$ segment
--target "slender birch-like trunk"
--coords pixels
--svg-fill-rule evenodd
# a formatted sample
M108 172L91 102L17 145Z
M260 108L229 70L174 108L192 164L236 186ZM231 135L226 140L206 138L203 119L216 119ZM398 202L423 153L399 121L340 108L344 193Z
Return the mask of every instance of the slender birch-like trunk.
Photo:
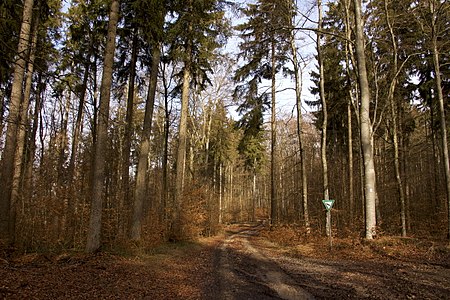
M272 76L271 95L271 152L271 224L276 224L279 220L279 208L277 196L277 181L278 183L277 175L276 148L277 150L276 118L276 102L275 79L275 42L273 39L272 44L271 55L272 67L272 71L271 78Z
M355 35L356 57L358 69L358 77L360 89L361 104L360 105L360 131L363 157L364 161L364 181L365 203L365 235L366 239L373 239L376 234L376 182L373 147L373 129L370 117L370 92L366 64L366 59L364 45L364 34L362 21L361 0L354 0L355 25L356 29Z
M392 51L392 73L394 74L389 86L388 95L388 102L390 109L392 127L391 125L394 155L394 164L395 174L400 201L401 211L402 238L407 236L405 194L403 180L401 175L401 171L399 153L398 124L398 114L396 105L394 100L394 96L397 84L397 79L399 71L398 62L398 50L396 38L389 14L388 5L388 1L384 1L384 6L386 22L388 26L391 41Z
M321 153L323 184L323 200L330 200L329 191L328 169L327 154L327 135L328 117L328 113L324 85L325 87L324 71L323 60L321 46L321 33L323 25L322 8L322 1L318 0L318 31L316 43L317 55L319 67L319 91L322 108L323 121L322 122L321 149ZM331 221L330 212L331 211L327 210L326 225L326 233L328 237L331 233Z
M297 111L297 133L299 148L300 155L301 175L302 197L303 213L304 223L306 232L309 234L311 230L310 225L309 215L308 200L308 192L307 175L306 168L305 153L303 143L303 118L301 108L302 75L299 65L297 50L295 43L294 34L292 31L290 38L290 43L293 59L295 82L296 105Z

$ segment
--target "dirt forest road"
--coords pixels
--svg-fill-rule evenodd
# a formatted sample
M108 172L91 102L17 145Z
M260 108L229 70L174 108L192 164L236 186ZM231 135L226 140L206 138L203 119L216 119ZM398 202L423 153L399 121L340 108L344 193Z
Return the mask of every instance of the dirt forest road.
M257 226L246 225L242 227L239 231L227 237L216 251L218 275L216 277L219 294L214 296L218 299L450 299L450 270L447 262L442 265L409 261L383 260L363 260L359 261L342 259L326 260L308 257L294 258L286 255L276 246L260 236L261 225Z
M268 230L261 224L241 224L226 226L224 235L189 243L177 243L164 245L157 249L134 255L120 256L103 252L93 255L79 253L47 254L29 254L16 257L0 258L0 299L210 299L214 300L269 299L450 299L450 260L398 258L379 256L356 255L351 258L341 254L303 255L299 254L293 255L291 250L271 243L267 237Z
M272 299L276 298L287 299L314 299L312 295L296 285L293 279L273 261L265 256L252 245L251 241L251 237L258 236L260 225L246 229L242 229L240 232L233 234L225 239L216 251L218 273L216 277L219 294L215 295L220 299Z

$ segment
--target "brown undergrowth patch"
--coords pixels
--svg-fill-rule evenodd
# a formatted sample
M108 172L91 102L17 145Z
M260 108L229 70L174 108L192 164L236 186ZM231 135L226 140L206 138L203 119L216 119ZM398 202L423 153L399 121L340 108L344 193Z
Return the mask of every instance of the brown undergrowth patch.
M360 260L369 259L385 259L418 260L450 267L450 248L447 240L435 240L420 238L404 238L396 236L382 236L370 241L364 239L359 237L333 237L330 246L330 239L326 236L316 233L307 234L303 229L299 227L282 225L263 229L260 234L276 245L281 246L281 250L286 254L298 257L309 257L325 259L333 258L352 259Z

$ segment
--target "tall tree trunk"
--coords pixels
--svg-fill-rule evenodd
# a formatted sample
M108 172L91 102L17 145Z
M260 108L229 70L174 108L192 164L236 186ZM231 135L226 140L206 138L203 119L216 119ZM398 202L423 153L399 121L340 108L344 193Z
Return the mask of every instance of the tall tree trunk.
M65 235L65 231L67 227L67 220L69 212L68 209L68 198L65 192L68 191L64 188L67 183L66 171L64 167L66 158L66 153L68 146L68 122L70 106L72 98L72 91L65 91L65 104L62 98L60 103L61 107L60 131L57 134L57 139L58 143L57 148L57 179L58 193L61 198L63 208L63 212L62 216L58 218L59 224L57 227L58 238L65 239L61 235Z
M33 0L24 0L23 16L19 38L17 57L14 68L14 77L12 87L10 102L9 113L7 121L7 126L5 146L2 157L0 180L0 184L2 188L0 195L0 236L4 237L9 243L13 241L14 235L14 228L15 220L13 215L11 215L11 196L12 182L14 174L14 164L17 142L17 132L20 121L20 112L22 103L23 89L23 85L26 63L26 57L29 49L31 25L33 8Z
M30 118L31 118L31 129L27 138L26 152L25 165L25 183L23 188L26 193L26 198L30 199L32 194L31 190L32 188L33 164L36 151L36 138L38 129L39 121L39 116L41 111L43 107L42 100L42 94L45 89L45 84L41 83L42 81L42 72L39 72L37 79L38 84L37 87L34 111Z
M275 42L273 39L272 44L271 55L272 71L271 78L272 82L271 89L271 145L271 215L271 224L276 224L279 220L279 207L277 191L277 170L276 153L277 149L276 118L276 109L275 70Z
M168 165L169 143L170 120L169 97L169 93L168 88L164 79L163 78L164 90L164 147L163 151L162 172L163 172L162 177L162 194L163 192L162 201L162 210L165 222L168 220L167 210L168 212L168 199L169 195L168 188Z
M438 10L434 5L436 5L435 1L430 1L430 6L429 6L432 17L431 24L432 22L432 45L433 59L436 90L436 95L438 100L439 114L439 120L441 132L441 137L443 162L444 166L445 182L447 197L448 221L448 228L447 237L450 241L450 165L447 132L445 111L444 106L444 102L439 56L440 55L438 47L438 27L436 23L438 16L436 15Z
M133 209L133 214L130 237L134 240L141 240L141 227L143 212L143 204L145 200L147 188L147 175L149 167L148 160L149 162L150 144L154 107L160 58L160 45L153 45L151 71L149 83L149 88L147 96L143 128L141 139L137 172L136 178L135 197Z
M376 183L374 159L373 146L373 129L370 117L370 93L366 65L366 59L364 45L364 37L361 8L361 0L354 0L355 24L356 30L355 34L356 56L358 71L358 77L360 89L361 104L360 107L360 131L364 164L364 180L365 202L365 223L366 221L365 235L366 239L373 239L376 234Z
M89 76L90 68L90 59L91 55L90 51L86 60L85 67L83 76L83 80L81 88L81 92L79 96L79 101L73 135L69 163L68 168L67 177L69 181L68 185L68 205L67 209L68 213L67 218L67 225L66 238L70 246L73 242L75 226L75 218L76 194L76 189L77 179L75 175L77 153L81 134L83 120L84 106Z
M107 40L105 50L101 88L100 95L100 104L98 120L97 137L95 145L94 164L93 163L94 172L92 180L92 199L89 225L86 248L85 250L90 253L99 249L101 236L102 204L103 190L105 175L105 153L107 148L108 134L109 112L110 99L115 47L115 42L117 27L119 16L119 0L113 0L111 4L111 8L108 25Z
M257 191L256 182L257 184L256 178L257 180L256 170L254 169L252 173L252 190L251 197L250 201L251 201L250 205L251 213L251 221L254 222L256 218L255 217L255 209L257 198Z
M83 118L84 106L90 70L90 54L88 54L87 61L85 64L85 67L83 76L83 80L79 97L79 101L73 135L72 139L71 152L68 169L68 177L71 182L71 187L72 191L69 196L71 198L73 197L72 193L74 189L75 177L74 179L75 173L75 168L76 158L79 140L81 134L82 122ZM69 201L69 207L72 205Z
M406 237L407 233L406 218L406 207L405 196L401 171L399 153L398 123L398 116L397 107L394 100L395 92L397 84L397 78L400 71L398 65L398 50L396 38L389 14L388 1L384 1L384 6L386 22L388 26L391 41L392 51L392 69L393 77L391 80L388 92L388 102L390 107L390 111L392 124L391 128L392 130L392 135L394 155L394 162L395 174L400 201L401 212L402 237Z
M125 122L123 146L122 151L122 178L121 182L122 188L122 195L120 203L120 209L121 213L125 212L125 216L130 205L132 196L130 192L130 178L129 173L130 165L131 139L133 130L134 110L135 81L136 73L136 69L138 46L138 39L137 30L135 27L133 30L132 51L131 55L129 79L127 101L127 106ZM122 216L120 221L125 222L126 217Z
M189 89L191 74L191 60L190 56L192 49L191 41L188 41L186 49L187 56L184 67L181 102L181 109L179 125L178 145L176 167L176 185L175 198L173 210L174 216L172 217L174 234L176 235L180 234L181 225L180 222L180 216L184 186L186 165L187 143L187 121L188 117L189 95L190 89ZM188 30L192 30L192 26L191 24Z
M303 119L301 107L302 76L302 72L299 67L299 64L297 50L295 43L294 33L292 31L290 38L290 42L291 50L293 57L294 70L295 82L296 106L297 110L297 134L299 147L300 157L301 175L302 196L303 214L305 229L308 234L311 232L309 216L308 199L308 189L306 167L305 152L303 144Z
M11 210L13 217L16 215L16 208L21 196L21 191L23 194L24 163L24 159L26 139L26 128L29 124L28 119L28 112L30 101L31 92L36 48L39 22L40 19L38 15L33 22L34 33L32 37L25 81L25 88L19 120L20 120L17 129L17 134L16 149L14 161L13 178L11 192ZM13 222L11 231L15 234L15 222Z
M353 148L352 111L352 106L354 106L354 111L357 113L355 95L352 88L349 88L349 97L347 107L347 119L348 141L348 169L349 185L348 189L349 207L349 216L350 222L348 223L352 226L354 222L355 218L355 210L354 187L354 177ZM349 87L353 86L352 85L352 76L351 65L355 66L354 59L354 53L351 42L350 43L352 34L350 16L350 6L351 2L348 0L344 0L345 16L345 32L346 36L345 47L346 67L347 81ZM358 115L357 116L357 120L359 120ZM354 90L358 90L357 88Z
M321 147L321 154L323 182L323 200L330 200L329 191L328 172L327 151L327 137L328 115L327 105L326 101L324 84L325 86L323 61L321 47L321 33L323 25L322 12L322 2L323 1L319 0L317 6L318 4L318 31L316 43L317 53L319 68L319 77L320 75L319 84L320 98L322 107L322 111L323 119L322 124ZM328 237L331 232L331 223L330 212L331 211L327 210L326 227L326 233Z

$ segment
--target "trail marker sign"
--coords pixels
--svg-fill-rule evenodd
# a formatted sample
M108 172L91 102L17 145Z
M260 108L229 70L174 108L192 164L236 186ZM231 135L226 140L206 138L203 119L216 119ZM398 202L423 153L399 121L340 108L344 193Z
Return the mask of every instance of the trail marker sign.
M329 211L331 210L335 201L336 200L322 200L323 204L324 205L326 210Z

